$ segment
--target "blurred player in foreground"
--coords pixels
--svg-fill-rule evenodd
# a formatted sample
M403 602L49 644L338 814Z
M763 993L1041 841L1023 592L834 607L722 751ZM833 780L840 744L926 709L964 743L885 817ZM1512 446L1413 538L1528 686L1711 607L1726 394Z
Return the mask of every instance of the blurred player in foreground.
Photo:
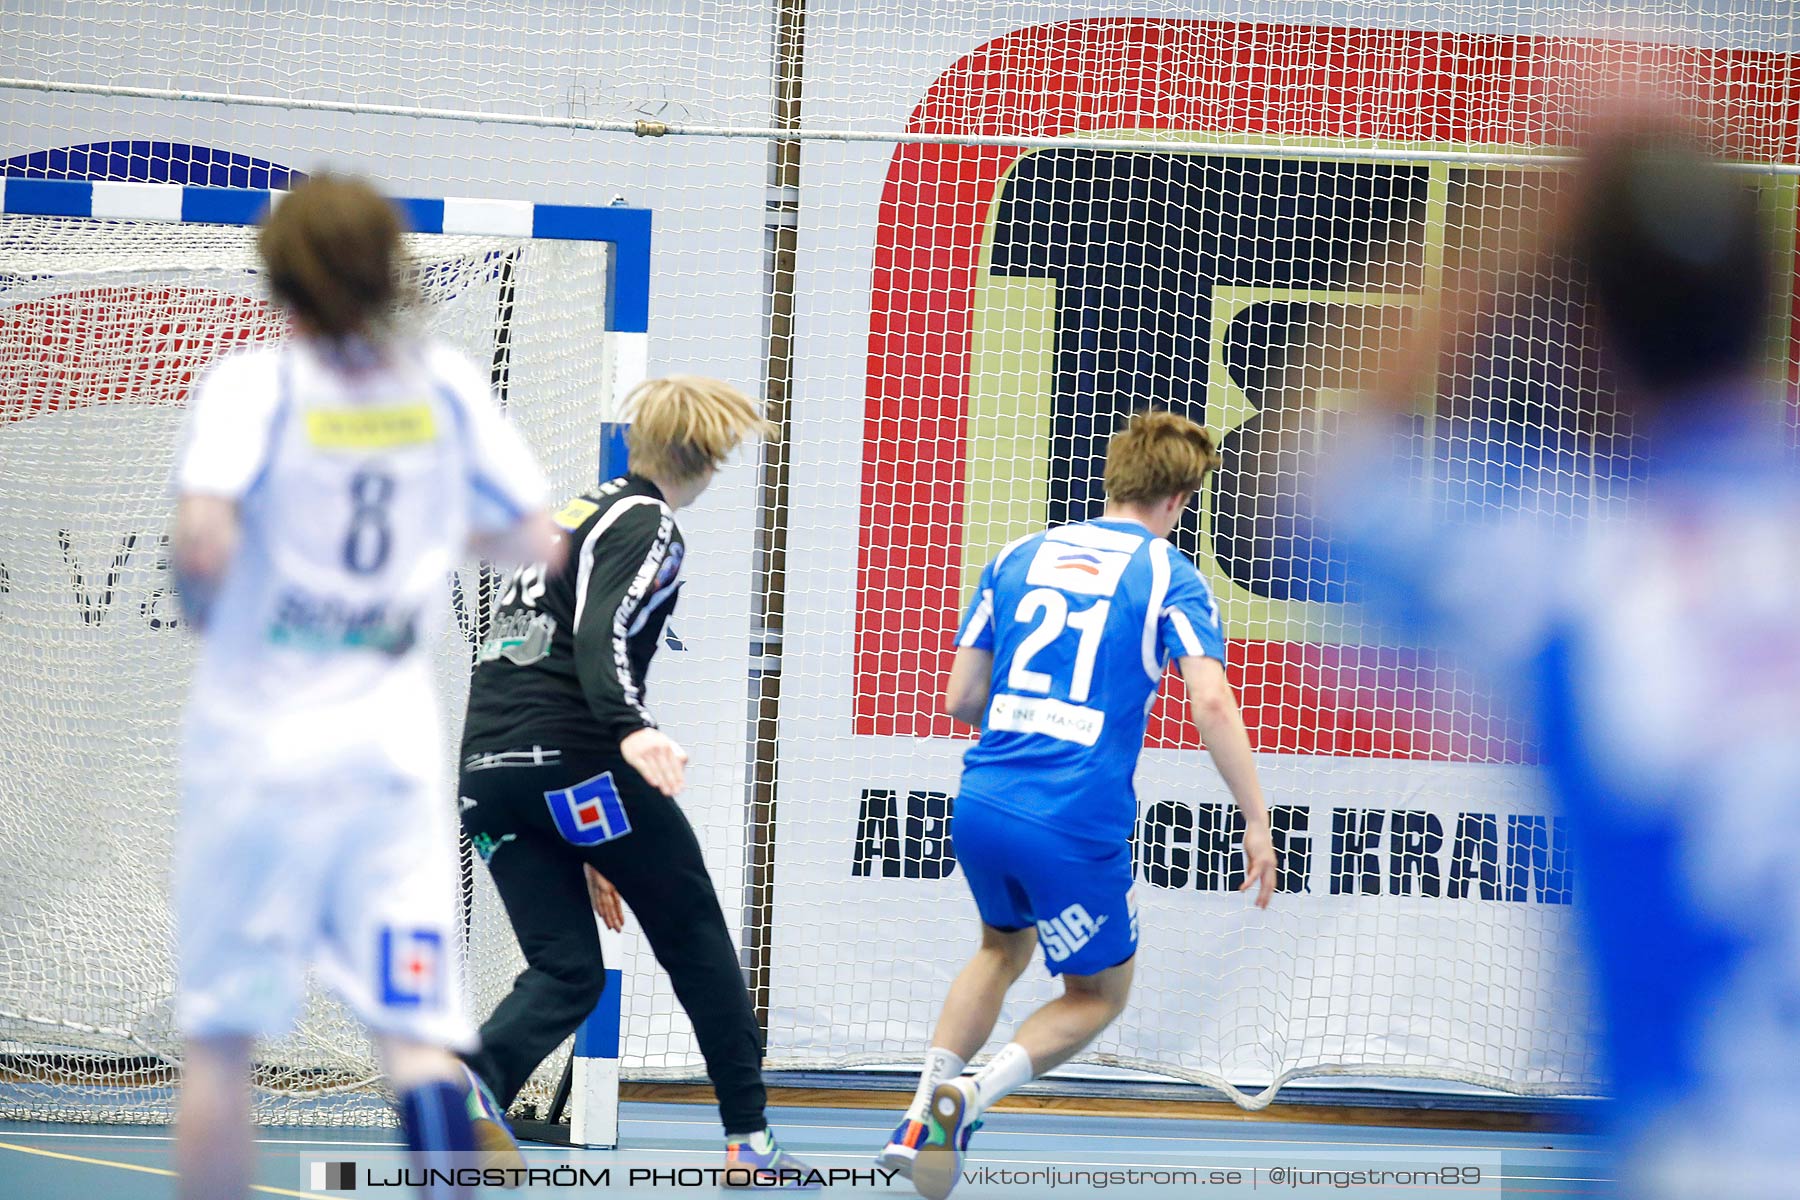
M1224 670L1224 641L1213 598L1192 563L1165 540L1218 460L1204 429L1172 413L1140 413L1107 446L1104 516L1015 540L987 565L961 629L944 700L948 713L983 732L965 756L953 827L957 857L980 913L982 946L951 985L912 1104L877 1162L909 1174L920 1194L940 1200L954 1188L969 1139L985 1110L1018 1087L1068 1061L1124 1011L1138 938L1130 837L1137 813L1134 779L1151 703L1172 657L1182 673L1194 722L1245 819L1246 883L1265 908L1276 887L1276 854L1247 735ZM1007 991L1030 962L1034 946L1042 949L1048 970L1063 977L1065 993L1033 1013L988 1064L969 1078L960 1073L991 1035Z
M447 608L447 575L471 548L512 561L558 560L563 546L543 509L544 482L528 450L494 406L485 377L450 347L408 335L399 318L404 250L396 211L359 181L319 175L295 188L266 220L257 244L274 297L293 323L287 342L228 355L195 388L173 485L180 499L173 548L186 613L205 639L187 710L176 900L179 936L178 1022L186 1040L177 1138L183 1197L236 1199L247 1193L252 1170L250 1082L252 1041L287 1031L303 999L306 968L316 966L373 1032L410 1148L423 1155L474 1150L467 1083L453 1051L473 1045L458 978L459 902L430 651Z
M491 638L481 651L470 691L459 786L463 826L491 873L528 965L482 1029L482 1050L469 1059L489 1102L478 1131L500 1133L506 1108L537 1067L593 1011L607 980L593 911L620 927L619 897L629 904L691 1022L718 1099L732 1186L807 1186L812 1172L778 1147L766 1124L761 1032L701 848L676 798L685 784L686 752L658 726L647 703L647 672L678 598L686 546L674 513L700 498L723 460L744 439L768 428L753 402L728 384L695 377L674 377L644 383L627 399L630 472L569 501L555 516L576 551L566 570L524 566L506 582Z
M1640 455L1598 464L1595 474L1626 500L1561 527L1523 516L1497 520L1448 493L1435 506L1417 491L1419 445L1402 410L1436 383L1439 347L1471 346L1495 294L1449 300L1450 325L1413 378L1373 400L1389 408L1349 432L1326 469L1325 514L1367 601L1404 629L1456 652L1531 721L1548 781L1578 835L1580 898L1604 1021L1623 1194L1637 1200L1792 1196L1800 1173L1800 844L1800 504L1782 398L1763 370L1771 306L1771 249L1748 182L1641 117L1615 123L1595 140L1542 232L1576 260Z

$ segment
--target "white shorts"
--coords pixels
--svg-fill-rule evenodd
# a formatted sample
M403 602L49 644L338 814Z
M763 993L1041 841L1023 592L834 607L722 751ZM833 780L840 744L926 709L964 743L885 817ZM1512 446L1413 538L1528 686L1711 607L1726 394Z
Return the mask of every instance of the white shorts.
M184 1036L278 1036L290 1030L304 999L308 966L375 1032L463 1051L476 1043L463 1005L456 857L446 793L427 782L369 770L278 782L229 771L221 764L190 764L186 773L175 883L179 973L176 1021Z

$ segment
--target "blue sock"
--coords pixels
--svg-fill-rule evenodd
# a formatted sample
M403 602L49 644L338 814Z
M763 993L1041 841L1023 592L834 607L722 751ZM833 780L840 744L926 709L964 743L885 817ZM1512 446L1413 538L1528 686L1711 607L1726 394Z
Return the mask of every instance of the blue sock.
M399 1096L400 1119L407 1145L415 1154L419 1167L447 1171L456 1167L472 1165L473 1160L454 1161L448 1156L471 1154L477 1149L467 1108L465 1088L447 1081L439 1081L413 1089ZM428 1185L417 1193L425 1200L444 1200L469 1195L468 1190L446 1185Z

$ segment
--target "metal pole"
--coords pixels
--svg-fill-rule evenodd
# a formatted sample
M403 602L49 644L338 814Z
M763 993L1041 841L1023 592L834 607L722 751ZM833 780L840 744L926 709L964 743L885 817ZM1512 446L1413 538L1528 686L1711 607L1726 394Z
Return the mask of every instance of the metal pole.
M764 443L760 504L761 520L756 549L751 642L750 740L754 757L751 769L744 928L744 951L754 1006L765 1034L768 1028L777 804L779 785L778 750L791 430L794 292L802 142L790 136L771 142L765 202L765 410L773 432ZM806 0L776 0L774 38L775 66L774 125L785 134L799 131L801 120Z

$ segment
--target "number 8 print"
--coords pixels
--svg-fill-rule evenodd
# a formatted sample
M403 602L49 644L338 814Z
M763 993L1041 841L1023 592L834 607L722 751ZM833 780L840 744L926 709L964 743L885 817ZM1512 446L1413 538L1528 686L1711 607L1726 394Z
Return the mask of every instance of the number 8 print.
M353 475L350 481L352 512L343 552L345 567L356 574L371 574L381 569L388 559L392 544L392 532L388 522L388 508L396 485L391 475L371 470L362 470Z

